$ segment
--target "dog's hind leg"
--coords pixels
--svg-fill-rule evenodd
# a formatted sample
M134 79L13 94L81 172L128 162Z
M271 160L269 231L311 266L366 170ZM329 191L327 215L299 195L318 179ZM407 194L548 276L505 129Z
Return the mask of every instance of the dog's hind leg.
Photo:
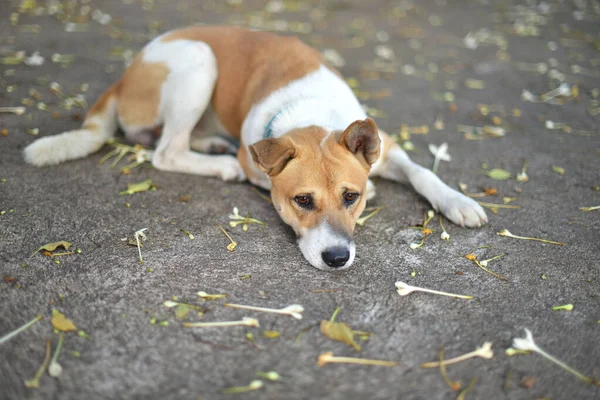
M244 180L246 176L237 158L230 155L208 155L195 152L190 150L190 139L191 133L209 104L218 74L216 58L208 45L201 42L176 41L159 44L163 46L173 46L175 51L166 50L167 53L175 53L176 58L169 61L174 67L163 86L162 91L161 107L164 123L163 131L152 159L153 165L160 170L218 177L224 180Z
M381 135L384 142L384 150L381 155L383 161L371 171L371 176L380 176L386 179L411 184L417 192L428 200L434 208L442 213L451 221L457 225L471 227L480 227L488 221L485 211L476 201L449 187L431 171L413 162L403 150L386 135Z

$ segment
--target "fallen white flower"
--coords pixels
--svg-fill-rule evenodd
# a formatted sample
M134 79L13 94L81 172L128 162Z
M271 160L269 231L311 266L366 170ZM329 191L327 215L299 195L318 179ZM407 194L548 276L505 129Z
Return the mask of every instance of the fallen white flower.
M184 327L219 327L240 326L244 326L259 327L259 321L254 318L244 317L239 321L234 321L200 322L188 322L184 323Z
M289 315L298 320L302 319L302 313L304 309L301 305L295 304L286 307L282 309L275 309L260 307L244 305L228 303L224 303L225 307L237 308L256 311L267 312L286 315Z
M446 296L465 299L473 299L473 296L461 295L455 294L439 291L428 289L412 286L398 280L395 284L397 289L397 293L402 296L405 296L415 291L419 291Z
M141 252L141 249L140 238L144 240L146 239L146 235L143 233L149 228L144 228L135 232L135 237L137 245L139 256L140 263L144 263Z
M55 352L51 360L50 364L48 368L48 373L51 377L58 378L62 373L63 369L61 365L57 361L61 350L64 339L64 333L61 333Z
M448 150L448 144L444 141L439 147L435 145L430 143L428 147L430 151L434 156L434 162L432 170L435 173L437 173L438 167L441 160L449 162L451 161L451 157L447 150Z
M479 357L487 359L493 358L492 343L490 342L485 342L482 346L473 351L457 357L449 359L445 359L443 362L443 365L447 365L456 363L470 358ZM439 362L429 362L421 364L421 368L432 368L439 367L441 363Z
M26 109L25 107L19 106L17 107L0 107L0 113L12 113L17 115L21 115L25 113Z
M25 58L24 63L29 66L39 66L43 65L45 60L44 57L40 56L39 52L35 51L30 57Z
M586 376L580 372L572 368L560 360L554 357L546 352L542 349L534 342L532 334L529 329L525 328L526 338L514 338L512 346L515 349L525 351L530 351L535 352L553 362L562 368L576 376L587 383L591 383L600 386L600 382Z

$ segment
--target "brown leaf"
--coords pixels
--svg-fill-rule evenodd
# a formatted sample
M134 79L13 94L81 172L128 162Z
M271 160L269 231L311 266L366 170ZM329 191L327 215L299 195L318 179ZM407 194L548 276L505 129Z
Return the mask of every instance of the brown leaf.
M335 322L324 320L321 321L320 329L323 334L330 339L340 341L349 345L357 351L361 350L360 346L354 340L354 331L347 324L340 322Z
M59 247L63 247L66 251L72 245L71 243L64 241L58 241L60 242L55 242L47 244L42 246L33 253L32 256L36 254L38 252L43 250L51 252L56 250Z
M65 317L62 313L55 309L53 309L52 314L52 324L54 328L58 330L63 332L76 331L77 329L73 322Z
M532 376L526 376L521 380L520 384L523 388L530 389L534 386L536 378Z
M3 278L4 283L9 284L13 284L17 282L17 278L12 276L6 275L4 275Z

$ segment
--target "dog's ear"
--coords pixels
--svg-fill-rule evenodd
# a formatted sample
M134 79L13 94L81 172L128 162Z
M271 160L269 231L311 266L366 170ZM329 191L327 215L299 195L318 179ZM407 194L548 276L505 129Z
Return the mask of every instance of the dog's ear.
M260 170L271 176L279 174L285 166L295 155L296 150L292 142L289 138L267 138L249 146L249 149L255 164Z
M358 159L364 164L367 169L379 159L381 140L378 133L378 129L376 123L370 118L366 118L364 121L358 120L349 125L341 135L339 140L339 144L345 147L357 156Z

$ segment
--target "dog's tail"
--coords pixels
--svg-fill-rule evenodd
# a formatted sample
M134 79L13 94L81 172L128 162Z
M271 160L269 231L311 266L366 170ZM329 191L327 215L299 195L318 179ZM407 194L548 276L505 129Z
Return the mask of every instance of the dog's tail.
M66 161L84 157L99 150L114 134L117 128L118 115L117 104L120 85L119 81L104 92L87 114L81 129L65 132L60 134L39 139L27 146L24 150L25 162L36 166L55 165Z

